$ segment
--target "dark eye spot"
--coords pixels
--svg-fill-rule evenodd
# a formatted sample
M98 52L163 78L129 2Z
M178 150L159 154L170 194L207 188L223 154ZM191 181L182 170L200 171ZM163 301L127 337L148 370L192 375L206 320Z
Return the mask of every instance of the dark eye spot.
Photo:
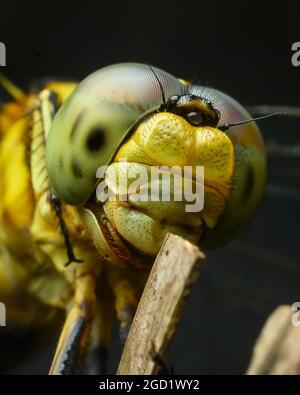
M78 130L79 130L80 123L82 122L83 117L83 113L80 113L76 119L71 130L70 135L70 142L73 142L74 139Z
M186 114L185 117L188 122L193 125L196 126L202 125L204 121L204 118L201 112L193 111L191 112Z
M71 165L72 172L76 179L77 178L82 178L83 176L83 172L79 164L74 160L72 160Z
M88 136L86 140L86 146L89 152L96 152L104 145L105 141L105 132L103 129L99 128L95 128L90 131Z

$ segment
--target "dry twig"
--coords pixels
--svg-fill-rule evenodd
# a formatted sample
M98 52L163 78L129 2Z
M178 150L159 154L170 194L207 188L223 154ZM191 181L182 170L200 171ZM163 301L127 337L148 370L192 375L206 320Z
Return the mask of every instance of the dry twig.
M169 234L166 238L153 266L146 285L141 299L129 334L124 349L119 366L117 374L151 374L155 373L157 368L153 360L153 352L157 353L163 358L174 333L181 315L184 303L189 293L191 286L196 278L204 256L197 247L177 236Z
M271 374L300 374L300 326L292 325L292 313L291 306L284 305L277 308L273 314L268 319L259 337L255 346L251 362L247 373L248 375Z

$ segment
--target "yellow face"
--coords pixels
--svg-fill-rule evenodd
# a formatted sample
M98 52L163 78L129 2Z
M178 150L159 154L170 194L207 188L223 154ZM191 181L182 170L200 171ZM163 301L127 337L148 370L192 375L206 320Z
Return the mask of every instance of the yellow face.
M205 175L204 182L204 207L202 211L196 213L186 212L186 201L175 201L173 195L170 202L162 201L135 201L131 199L130 188L135 179L128 181L128 198L125 202L118 198L113 202L108 202L104 205L104 209L109 219L123 238L144 253L154 255L158 252L162 241L167 232L172 232L180 235L196 243L200 240L203 227L213 229L223 211L227 198L230 192L234 163L234 149L230 138L224 133L215 128L207 126L197 127L190 124L183 118L173 113L165 112L153 115L139 126L128 141L124 143L117 153L111 166L115 167L117 175L121 173L124 166L123 159L128 162L126 166L129 173L130 167L134 166L137 171L143 166L150 175L151 166L179 167L183 171L185 166L189 166L193 169L192 174L194 184L196 166L204 166ZM114 182L107 177L106 181L112 191L116 189Z

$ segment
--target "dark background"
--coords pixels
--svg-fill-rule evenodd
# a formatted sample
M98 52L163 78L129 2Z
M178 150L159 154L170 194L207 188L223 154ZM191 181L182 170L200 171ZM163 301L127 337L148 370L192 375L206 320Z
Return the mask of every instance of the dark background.
M246 105L287 105L300 106L300 69L291 65L291 43L300 40L299 6L297 1L274 3L246 1L231 6L229 2L178 1L168 2L141 1L135 4L131 2L80 2L79 6L71 2L57 4L42 2L33 6L27 3L15 3L6 1L1 4L0 40L7 45L7 66L4 73L24 88L32 80L42 76L56 76L68 79L80 79L102 66L124 61L147 62L162 68L177 76L221 89ZM270 155L268 183L264 203L255 220L241 237L224 247L208 253L205 267L193 291L168 356L177 373L240 374L244 372L248 364L254 342L266 318L279 304L300 301L299 221L300 217L300 159L285 155ZM24 353L24 341L13 337L16 350L14 354L10 352L12 365L1 360L2 371L14 373L47 373L55 341L47 346L47 350L32 352L29 346ZM282 118L261 122L261 127L268 143L276 142L281 147L300 144L300 119ZM120 350L117 336L115 336L110 364L113 373Z

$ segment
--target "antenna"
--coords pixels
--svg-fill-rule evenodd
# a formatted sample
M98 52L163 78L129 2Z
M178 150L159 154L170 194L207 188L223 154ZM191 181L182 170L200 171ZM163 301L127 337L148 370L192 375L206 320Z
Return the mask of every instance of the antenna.
M246 124L251 122L260 120L264 119L269 118L280 115L286 115L282 112L274 112L276 113L269 114L267 115L254 118L243 121L238 122L229 124L227 123L224 124L217 128L220 130L223 131L226 131L231 127Z

